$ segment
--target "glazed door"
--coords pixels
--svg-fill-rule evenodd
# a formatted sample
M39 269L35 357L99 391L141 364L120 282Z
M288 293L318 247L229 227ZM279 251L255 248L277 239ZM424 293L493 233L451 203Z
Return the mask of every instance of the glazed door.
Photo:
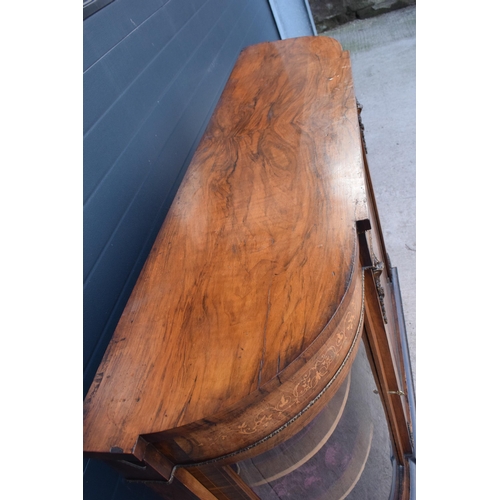
M296 435L284 443L258 456L238 463L232 466L235 471L261 500L338 500L346 498L350 500L386 500L390 498L393 481L393 468L391 444L386 418L378 393L366 350L362 343L349 375L341 388L315 419Z

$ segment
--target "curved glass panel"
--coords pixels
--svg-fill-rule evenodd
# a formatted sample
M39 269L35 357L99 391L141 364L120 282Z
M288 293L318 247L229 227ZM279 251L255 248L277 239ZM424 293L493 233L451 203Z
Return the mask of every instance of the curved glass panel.
M346 498L350 500L389 500L392 483L392 469L390 440L385 416L363 343L348 376L341 387L323 410L299 433L284 443L258 456L235 464L237 471L242 478L262 500L338 500Z

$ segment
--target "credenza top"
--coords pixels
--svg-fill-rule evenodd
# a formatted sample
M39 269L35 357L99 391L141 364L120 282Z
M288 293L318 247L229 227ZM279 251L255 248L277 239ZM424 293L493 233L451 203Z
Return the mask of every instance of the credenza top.
M357 110L348 55L336 41L325 37L306 37L251 46L241 53L176 196L122 316L85 402L84 449L89 452L131 451L139 435L164 431L204 419L227 409L257 391L264 392L272 381L301 367L291 364L307 349L314 349L314 342L330 322L350 289L358 257L355 221L367 217Z

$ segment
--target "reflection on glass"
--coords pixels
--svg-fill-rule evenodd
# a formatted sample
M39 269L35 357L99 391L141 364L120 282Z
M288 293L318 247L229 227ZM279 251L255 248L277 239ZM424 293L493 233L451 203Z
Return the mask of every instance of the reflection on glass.
M374 393L376 387L363 344L361 345L351 371L339 390L317 417L293 438L265 453L237 464L238 473L262 500L288 499L293 500L338 500L346 498L350 500L387 500L390 495L392 479L392 469L390 443L384 412L378 395Z

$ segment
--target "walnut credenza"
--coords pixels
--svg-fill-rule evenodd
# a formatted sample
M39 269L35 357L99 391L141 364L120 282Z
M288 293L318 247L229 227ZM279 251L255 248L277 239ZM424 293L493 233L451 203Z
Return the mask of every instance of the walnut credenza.
M250 46L241 53L120 320L84 404L84 455L105 460L132 481L144 481L166 498L272 499L411 498L414 472L414 396L408 361L405 329L396 269L391 267L385 248L369 172L348 54L335 40L324 37L306 37Z

